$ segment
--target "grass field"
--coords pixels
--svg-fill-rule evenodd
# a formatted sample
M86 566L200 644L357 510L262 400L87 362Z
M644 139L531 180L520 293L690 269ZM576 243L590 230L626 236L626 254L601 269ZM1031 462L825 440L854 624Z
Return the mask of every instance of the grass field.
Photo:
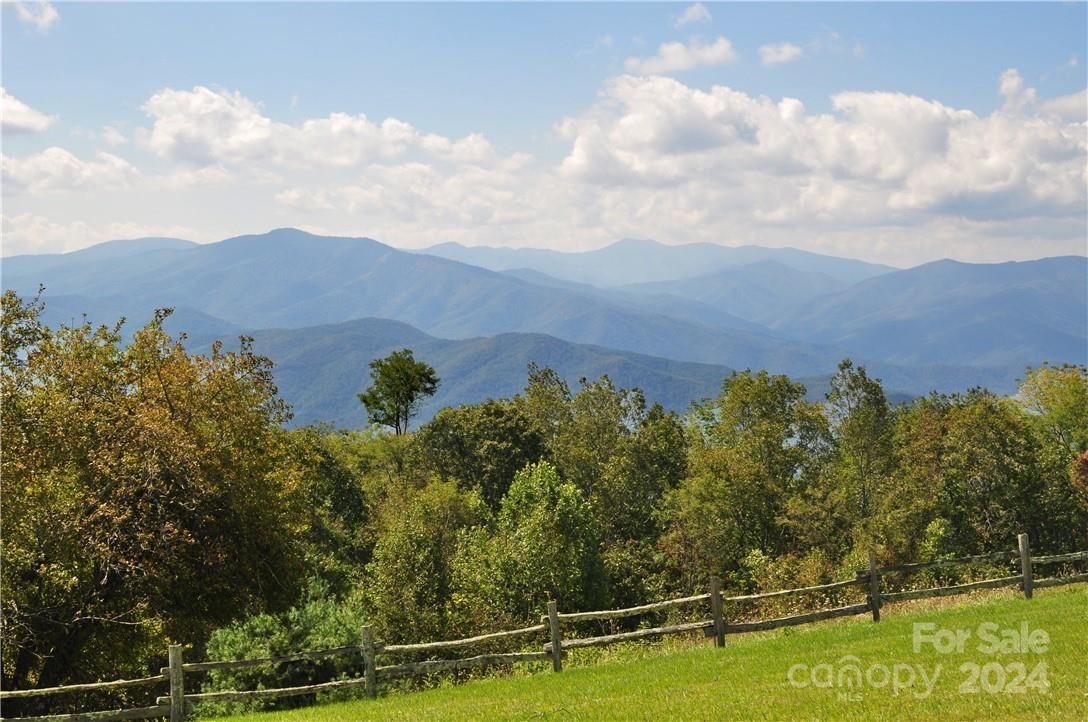
M952 600L885 607L883 620L876 625L867 617L732 638L726 649L718 649L703 638L629 647L580 666L579 650L570 653L570 667L560 674L547 672L486 679L417 692L391 694L378 698L233 718L241 722L287 722L349 720L644 720L657 719L774 720L905 719L942 720L1087 720L1088 712L1088 587L1081 585L1065 589L1037 591L1032 601L1010 591ZM914 650L915 623L932 623L940 630L964 630L969 634L959 651L938 652L929 642ZM998 651L978 629L984 622L996 624L990 635L1004 641L1027 625L1036 651ZM852 663L863 672L862 687L847 688L838 671ZM885 679L882 668L901 683L879 686ZM929 694L920 672L935 681ZM1044 651L1039 631L1050 637ZM793 667L793 679L806 687L795 687L788 678ZM972 686L972 668L981 672ZM908 687L908 666L915 678Z

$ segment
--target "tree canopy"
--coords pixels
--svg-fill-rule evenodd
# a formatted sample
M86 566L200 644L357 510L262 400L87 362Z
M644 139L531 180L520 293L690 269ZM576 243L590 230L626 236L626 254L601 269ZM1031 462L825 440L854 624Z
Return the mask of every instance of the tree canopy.
M371 361L370 368L371 385L368 390L358 395L360 402L366 407L369 421L375 424L392 427L397 435L407 433L411 418L418 412L419 405L423 398L434 395L439 385L439 379L434 369L424 362L415 360L413 353L410 349L402 349L382 358Z
M320 427L284 429L290 411L276 391L271 364L244 337L232 352L218 343L199 355L162 330L167 312L126 338L121 325L48 328L39 321L41 302L3 296L2 397L3 568L0 589L3 687L14 689L146 673L160 667L167 642L186 643L197 657L227 659L354 643L360 624L373 624L381 641L410 643L467 636L538 623L547 599L557 599L564 611L634 606L705 590L709 575L720 575L734 591L763 591L850 578L872 549L888 564L1014 548L1016 533L1028 532L1033 550L1054 554L1083 548L1088 533L1088 377L1083 367L1045 366L1029 371L1017 397L1001 397L980 389L890 404L879 379L845 360L818 402L798 380L765 371L743 370L725 379L720 393L678 416L604 377L571 384L551 368L529 366L526 387L515 396L441 410L415 432L408 427L421 401L438 386L437 374L406 349L371 363L372 386L361 398L374 425L360 432ZM210 676L204 690L318 682L358 673L357 660L281 668L253 668ZM631 618L608 622L618 628L664 620ZM968 582L978 569L940 570Z
M124 344L120 328L84 324L52 330L39 323L37 302L25 303L10 291L3 294L3 494L4 512L2 597L5 688L69 682L74 674L116 673L138 648L167 639L199 639L238 615L291 602L303 565L300 469L288 451L279 423L289 416L284 402L277 395L268 360L255 354L244 337L237 352L214 344L209 355L193 355L161 329L166 310Z

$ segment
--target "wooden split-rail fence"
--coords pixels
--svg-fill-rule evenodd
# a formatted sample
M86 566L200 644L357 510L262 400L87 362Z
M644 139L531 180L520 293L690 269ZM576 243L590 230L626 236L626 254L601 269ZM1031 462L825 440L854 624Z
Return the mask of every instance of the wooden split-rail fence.
M1029 600L1035 589L1088 581L1088 573L1035 579L1034 566L1088 560L1088 551L1031 557L1027 534L1019 534L1017 550L878 568L874 554L870 553L868 569L858 571L855 578L821 585L739 596L723 597L721 581L713 576L705 593L622 609L560 613L555 602L549 602L539 624L462 639L414 644L383 644L375 640L371 628L361 627L360 644L265 658L219 661L185 662L181 645L170 645L167 665L158 676L39 689L0 691L0 702L70 693L107 691L154 685L167 686L168 694L157 698L155 706L30 717L4 718L10 722L98 722L160 718L181 722L193 703L279 698L362 687L368 697L376 697L379 682L446 671L529 662L550 661L555 672L561 671L568 650L606 645L661 636L701 631L719 647L726 646L726 635L775 629L846 616L871 614L874 622L880 621L880 610L885 603L961 594L976 590L1018 586ZM361 655L364 662L364 677L285 688L194 693L185 691L187 675L326 658L342 655ZM797 594L827 592L858 586L866 588L866 602L759 621L729 622L724 612L724 605L769 600ZM989 562L1007 562L1019 559L1020 574L950 586L892 592L882 591L881 577L958 565ZM591 637L567 639L563 634L564 625L579 622L613 620L705 604L709 606L710 617L703 620ZM483 654L464 658L411 661L380 666L379 659L423 655L436 656L446 651L547 634L542 651Z

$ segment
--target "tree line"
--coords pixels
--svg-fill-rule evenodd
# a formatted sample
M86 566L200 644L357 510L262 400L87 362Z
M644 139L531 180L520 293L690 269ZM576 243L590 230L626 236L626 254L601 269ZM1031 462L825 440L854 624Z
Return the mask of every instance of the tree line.
M442 410L415 430L408 429L415 404L441 381L407 350L371 364L371 386L360 398L375 424L363 431L314 427L286 429L291 412L275 388L272 365L243 338L237 350L195 354L161 328L166 312L125 340L121 325L46 327L40 320L41 302L4 293L2 322L3 568L0 578L4 689L57 685L157 670L168 642L186 643L191 658L258 657L353 643L364 620L389 643L444 639L534 623L549 598L566 610L628 606L702 590L712 573L737 592L818 583L851 577L873 547L885 564L1009 548L1017 532L1028 531L1035 549L1054 553L1083 548L1088 537L1088 373L1081 365L1029 368L1015 398L976 389L960 394L934 394L895 407L865 368L843 361L823 402L807 401L805 385L782 375L745 369L724 379L720 393L677 415L604 377L571 386L552 369L530 365L522 393ZM208 689L283 685L351 672L351 659L272 669L248 669L211 676Z

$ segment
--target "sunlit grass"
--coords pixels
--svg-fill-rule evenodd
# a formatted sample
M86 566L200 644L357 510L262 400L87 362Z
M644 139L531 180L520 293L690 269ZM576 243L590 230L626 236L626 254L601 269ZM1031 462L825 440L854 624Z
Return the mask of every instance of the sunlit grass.
M339 720L616 719L820 720L829 719L1022 720L1086 720L1088 708L1088 587L1080 585L1058 590L1039 590L1031 601L1011 591L964 598L885 607L883 620L876 625L867 617L731 638L726 649L718 649L701 637L668 641L659 645L633 645L596 656L591 665L575 651L566 670L558 675L549 671L480 680L418 692L384 694L380 699L321 705L285 712L231 718L248 722L287 722ZM931 677L939 669L932 692L926 696L921 679L905 689L864 687L852 697L845 688L794 687L787 678L791 666L831 664L837 673L842 658L853 655L862 671L874 665L921 665ZM1045 652L988 655L978 651L977 627L989 621L1004 629L1044 629L1051 640ZM1001 675L1011 681L1018 661L1029 672L1042 662L1048 688L1026 687L1023 692L986 691L980 681L977 693L960 690L969 675L960 665L999 663L1004 673L989 672L990 689ZM970 630L963 653L939 654L928 644L917 654L913 648L913 624L935 622L939 628ZM797 680L809 679L805 673L794 672Z

